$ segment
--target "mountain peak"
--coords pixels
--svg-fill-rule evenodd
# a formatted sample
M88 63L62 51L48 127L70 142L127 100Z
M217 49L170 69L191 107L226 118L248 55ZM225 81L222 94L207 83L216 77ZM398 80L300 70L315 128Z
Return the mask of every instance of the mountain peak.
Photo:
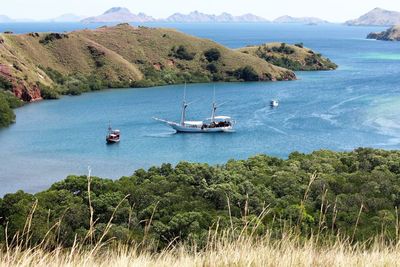
M279 17L274 20L275 23L291 23L308 24L312 23L313 24L321 24L328 23L328 22L322 19L314 17L293 17L288 15L284 15L284 16Z
M387 10L377 7L365 14L356 19L352 20L346 22L347 25L356 26L391 26L395 25L400 24L400 12Z
M111 8L104 13L105 14L117 13L118 12L131 13L129 9L128 8L120 7L113 7Z
M164 21L175 22L195 22L193 23L200 22L206 22L210 23L221 22L266 22L267 20L263 18L256 16L252 14L247 14L240 16L234 16L230 13L224 12L219 15L202 13L196 9L188 14L176 13L165 19Z
M143 13L135 14L131 13L129 9L122 7L113 7L101 15L100 16L85 18L87 19L82 20L83 23L121 23L140 22L138 23L146 22L155 21L155 19Z

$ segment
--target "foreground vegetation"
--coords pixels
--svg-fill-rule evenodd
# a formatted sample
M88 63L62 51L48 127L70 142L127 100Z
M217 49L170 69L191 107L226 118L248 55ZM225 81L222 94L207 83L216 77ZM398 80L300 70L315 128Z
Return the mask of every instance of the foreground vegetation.
M378 241L368 248L362 244L351 244L344 240L338 240L326 245L321 245L314 239L301 240L298 236L292 233L288 233L278 240L271 237L268 233L264 236L257 239L250 237L237 237L233 239L227 234L217 237L210 236L207 246L201 250L197 250L195 246L190 244L169 247L161 251L156 252L149 248L142 248L140 244L120 245L103 243L93 249L85 248L78 244L70 249L64 249L60 247L48 249L44 245L34 248L28 249L21 247L5 249L0 254L0 266L17 266L21 267L36 266L40 267L55 266L178 266L286 266L390 266L399 266L400 249L399 244L386 244Z
M398 207L400 203L400 152L368 149L358 149L352 152L318 151L308 155L293 152L287 160L261 155L246 160L230 161L224 165L216 166L183 162L174 167L168 164L146 170L137 170L132 176L124 177L116 181L84 176L72 176L53 185L47 190L34 195L22 192L5 195L0 201L0 240L11 242L13 236L20 235L27 229L26 218L31 217L29 225L29 241L31 245L39 244L45 236L49 245L73 246L74 242L85 240L89 232L94 240L113 238L122 242L151 242L161 249L180 242L196 243L198 247L205 247L210 230L217 225L219 229L242 229L247 223L250 229L257 224L256 236L262 236L269 230L272 237L281 238L282 228L295 226L299 235L305 238L317 235L327 237L339 236L352 242L369 240L379 235L388 241L397 240L399 235ZM108 226L111 217L113 226L104 238L101 234Z
M182 162L174 168L169 164L137 171L131 176L114 181L89 176L72 176L55 184L48 190L33 195L21 192L6 195L0 201L0 266L236 266L397 266L400 255L400 234L398 208L400 201L400 151L387 151L361 148L351 152L318 151L308 155L295 152L286 160L260 155L246 160L232 161L220 166L212 166Z

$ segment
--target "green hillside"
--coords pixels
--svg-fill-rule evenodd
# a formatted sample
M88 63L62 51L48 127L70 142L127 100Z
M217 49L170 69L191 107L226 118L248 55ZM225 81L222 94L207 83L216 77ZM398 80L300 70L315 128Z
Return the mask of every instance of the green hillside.
M251 46L239 49L238 51L261 58L270 63L274 65L289 69L295 71L305 71L328 70L333 70L337 68L337 65L326 58L310 49L306 48L301 44L290 45L285 43L270 43L257 46Z

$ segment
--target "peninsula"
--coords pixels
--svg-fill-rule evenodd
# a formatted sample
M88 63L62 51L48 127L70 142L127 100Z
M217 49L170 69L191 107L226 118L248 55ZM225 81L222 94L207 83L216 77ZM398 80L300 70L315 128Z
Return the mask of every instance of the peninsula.
M387 41L400 41L400 25L396 26L394 26L385 31L381 32L376 32L370 33L367 37L367 39L373 39Z
M270 43L257 46L249 46L238 50L241 52L255 56L264 60L276 66L278 66L295 71L306 71L329 70L335 70L338 66L327 58L318 53L317 53L310 49L304 47L302 43L291 45L284 43Z

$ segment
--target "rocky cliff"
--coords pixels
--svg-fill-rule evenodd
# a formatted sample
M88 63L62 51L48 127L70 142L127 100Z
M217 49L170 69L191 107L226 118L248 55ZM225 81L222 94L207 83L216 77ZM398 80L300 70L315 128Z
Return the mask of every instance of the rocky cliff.
M378 32L370 33L367 37L367 39L373 39L387 41L400 41L400 24L399 26L395 26L390 28L387 30L382 32Z

